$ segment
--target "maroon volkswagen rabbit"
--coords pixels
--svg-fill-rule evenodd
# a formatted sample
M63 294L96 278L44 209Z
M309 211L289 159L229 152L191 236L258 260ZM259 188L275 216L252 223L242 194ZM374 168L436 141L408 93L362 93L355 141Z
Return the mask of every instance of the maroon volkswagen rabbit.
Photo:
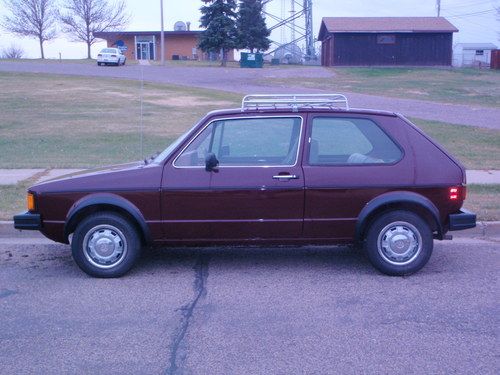
M71 245L74 260L83 271L95 277L120 277L136 263L143 245L309 244L359 244L365 249L371 264L387 275L404 275L416 272L426 264L432 253L434 240L452 239L448 232L475 227L476 215L461 208L467 193L464 167L441 147L401 115L390 112L349 108L346 97L338 94L322 95L250 95L243 99L241 108L210 112L197 124L157 156L148 160L85 171L35 185L28 189L28 212L14 216L15 229L38 230L52 240Z

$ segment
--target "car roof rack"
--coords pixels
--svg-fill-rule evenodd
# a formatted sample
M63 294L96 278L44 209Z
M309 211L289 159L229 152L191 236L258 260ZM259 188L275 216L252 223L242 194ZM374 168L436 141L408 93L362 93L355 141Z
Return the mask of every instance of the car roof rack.
M272 108L276 109L285 108L291 108L295 113L300 108L327 108L331 109L336 108L341 108L349 111L349 106L348 101L345 95L339 94L258 94L256 95L248 95L243 98L241 109L242 111L254 109Z

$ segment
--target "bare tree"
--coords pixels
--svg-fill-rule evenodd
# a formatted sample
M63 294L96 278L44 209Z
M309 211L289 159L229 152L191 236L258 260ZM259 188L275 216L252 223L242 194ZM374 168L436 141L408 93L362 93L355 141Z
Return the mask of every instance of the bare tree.
M108 0L63 0L63 5L64 11L60 13L60 19L63 24L63 30L71 35L75 41L84 41L87 45L87 58L91 59L91 47L96 41L94 33L98 32L109 31L125 26L129 22L129 17L125 11L125 1L119 0L115 3L109 3Z
M22 48L13 44L9 47L4 48L0 54L0 58L5 59L20 59L22 58L24 54L24 50Z
M1 22L2 27L6 30L15 34L36 38L39 40L41 54L41 58L44 59L44 54L43 43L48 40L53 39L56 35L56 31L55 26L57 18L54 0L3 0L9 14L5 15Z

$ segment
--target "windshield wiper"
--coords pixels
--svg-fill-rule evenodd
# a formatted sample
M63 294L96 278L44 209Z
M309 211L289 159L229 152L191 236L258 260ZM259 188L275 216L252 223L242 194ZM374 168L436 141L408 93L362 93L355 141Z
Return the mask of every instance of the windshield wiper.
M157 151L157 152L153 154L148 158L144 159L144 164L147 165L155 159L161 152L162 151Z

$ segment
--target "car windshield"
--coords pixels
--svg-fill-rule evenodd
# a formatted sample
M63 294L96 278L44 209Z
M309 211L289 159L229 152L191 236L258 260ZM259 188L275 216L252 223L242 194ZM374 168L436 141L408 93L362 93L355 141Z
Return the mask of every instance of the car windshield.
M182 143L187 137L190 132L191 131L188 131L182 135L172 143L163 151L154 158L151 163L160 163L164 160Z
M103 53L117 53L115 49L106 48L108 49L104 49L100 52Z

